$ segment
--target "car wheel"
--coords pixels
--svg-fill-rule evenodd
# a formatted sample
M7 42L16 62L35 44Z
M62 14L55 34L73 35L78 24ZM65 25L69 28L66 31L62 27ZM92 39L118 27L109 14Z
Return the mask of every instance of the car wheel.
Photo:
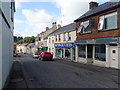
M45 58L41 58L42 62L44 59Z
M38 59L41 60L41 58Z

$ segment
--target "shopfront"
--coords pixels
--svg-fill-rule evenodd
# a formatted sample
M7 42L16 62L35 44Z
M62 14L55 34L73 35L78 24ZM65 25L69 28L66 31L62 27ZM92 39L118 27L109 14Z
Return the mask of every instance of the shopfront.
M118 42L120 38L119 37L115 37L113 38L102 38L96 39L82 40L76 41L76 61L79 62L92 64L100 66L107 67L118 68L118 64L120 56L119 53L120 52L119 49L120 51L119 46L120 46L119 42Z
M75 49L76 45L73 43L55 43L54 45L55 49L55 53L56 51L55 56L57 58L62 58L68 60L75 60Z

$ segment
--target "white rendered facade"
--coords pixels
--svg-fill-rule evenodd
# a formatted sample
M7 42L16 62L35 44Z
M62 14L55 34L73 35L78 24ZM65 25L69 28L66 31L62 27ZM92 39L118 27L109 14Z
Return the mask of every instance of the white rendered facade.
M9 73L11 69L13 61L13 37L14 21L13 22L15 7L14 8L14 3L11 3L11 0L8 0L8 2L4 2L4 0L1 0L0 3L0 11L1 9L0 16L0 21L1 19L0 26L0 89L2 89L5 85L7 79L9 75Z

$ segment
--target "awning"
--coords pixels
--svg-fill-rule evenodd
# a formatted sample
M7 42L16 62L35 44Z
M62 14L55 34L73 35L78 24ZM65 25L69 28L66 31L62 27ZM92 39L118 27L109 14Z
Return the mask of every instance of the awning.
M78 40L75 41L75 44L115 44L120 43L120 37L111 37L109 38L102 38L92 39Z

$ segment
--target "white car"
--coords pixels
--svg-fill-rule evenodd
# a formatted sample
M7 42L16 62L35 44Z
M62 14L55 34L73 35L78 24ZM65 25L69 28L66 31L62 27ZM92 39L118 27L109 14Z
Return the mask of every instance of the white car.
M33 53L33 58L39 58L39 53Z

